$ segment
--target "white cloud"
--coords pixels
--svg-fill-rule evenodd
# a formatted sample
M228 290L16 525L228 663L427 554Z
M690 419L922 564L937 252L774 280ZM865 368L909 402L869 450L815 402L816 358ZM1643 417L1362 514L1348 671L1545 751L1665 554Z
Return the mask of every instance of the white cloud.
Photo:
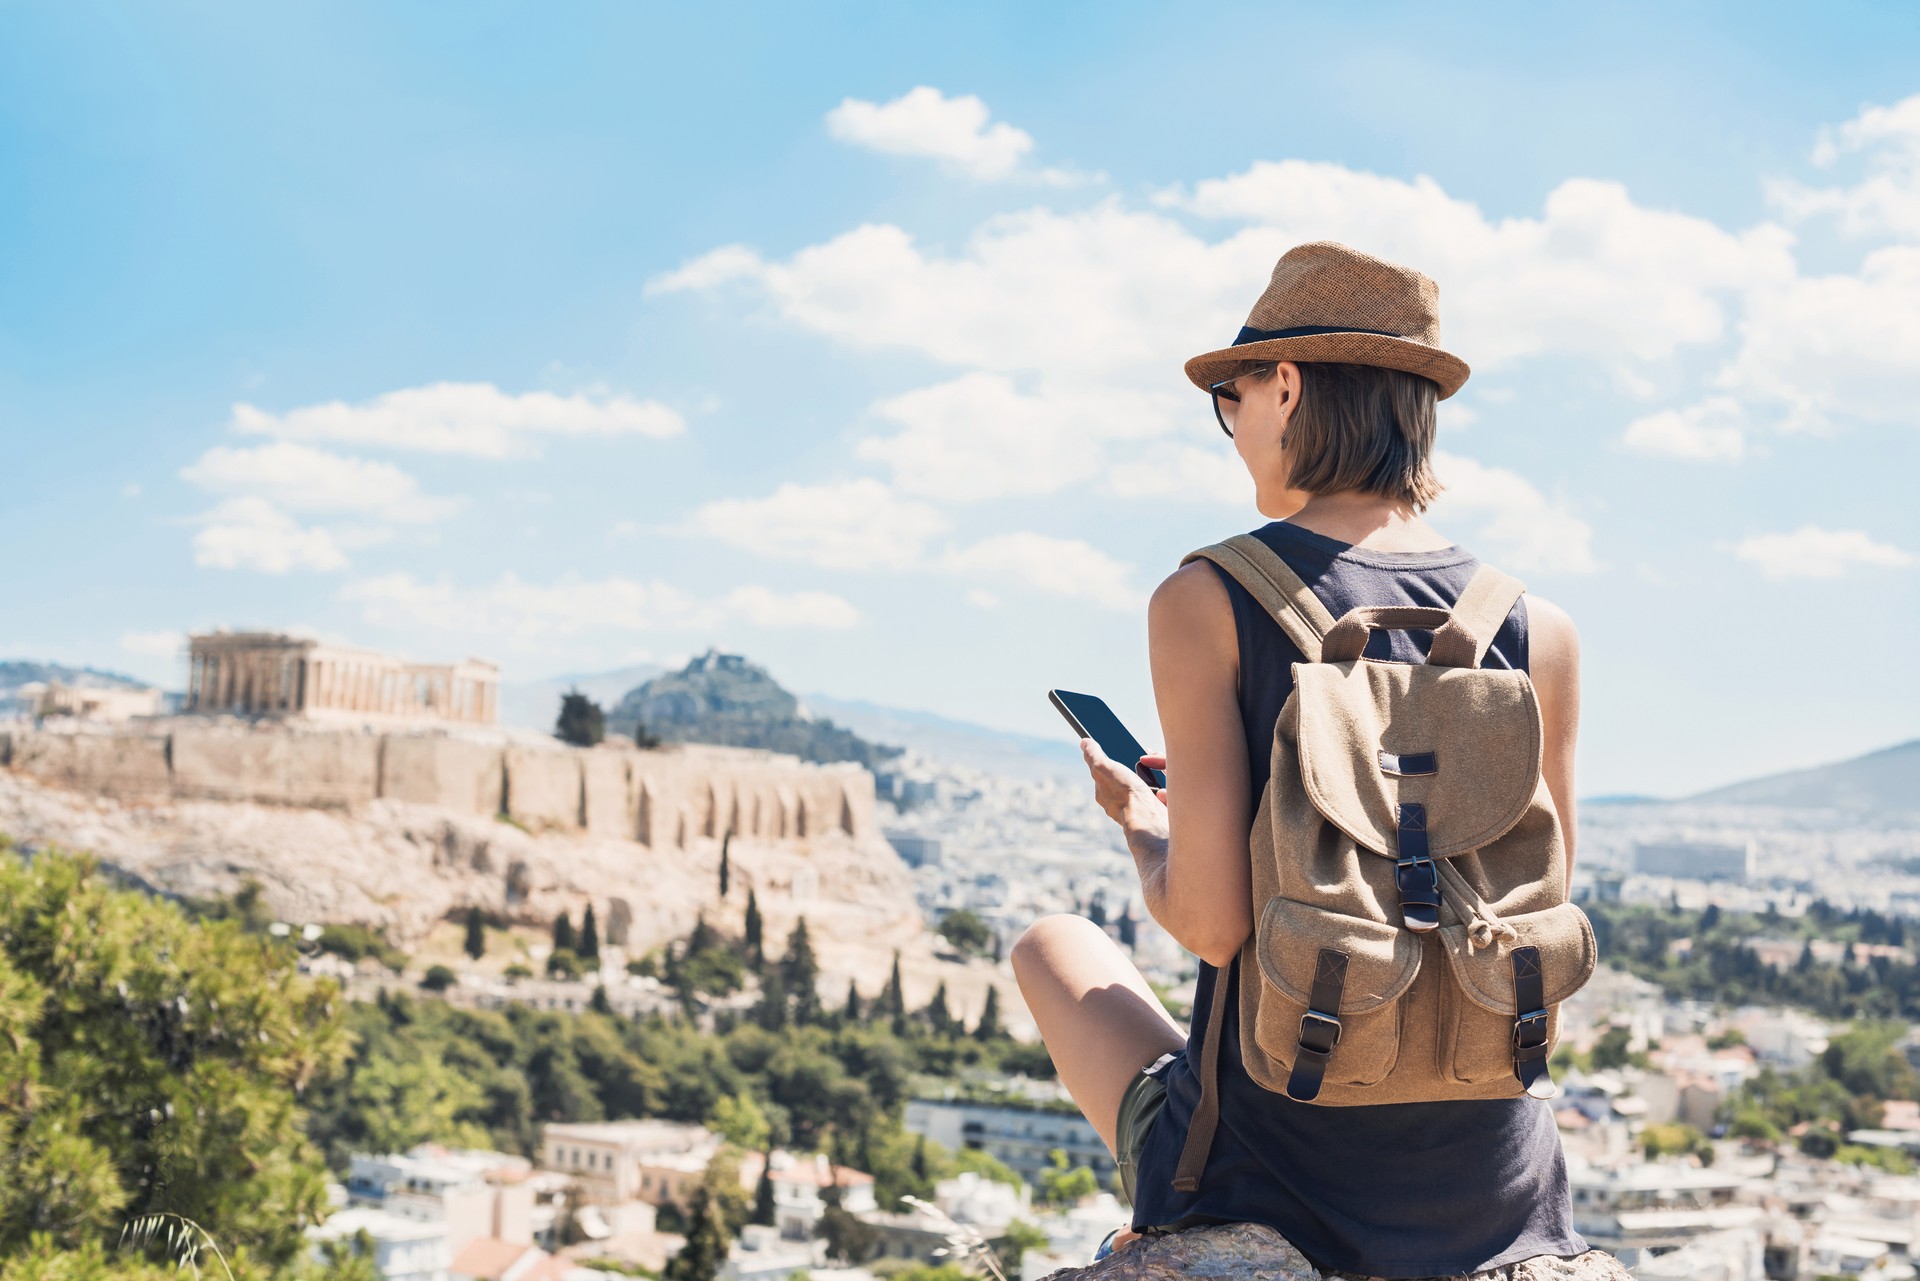
M294 511L358 513L392 522L427 522L446 516L457 504L452 500L422 496L413 477L392 464L348 457L285 440L251 448L213 447L179 474L198 487L217 493L257 497Z
M740 246L723 247L651 282L650 292L711 288L727 282L748 284L763 293L783 317L804 327L860 346L906 348L955 366L999 372L1035 372L1069 385L1112 383L1192 392L1180 372L1181 362L1216 340L1223 343L1236 331L1249 304L1248 284L1266 274L1286 242L1273 232L1255 229L1210 245L1167 216L1128 210L1111 198L1087 210L1064 214L1041 208L995 217L977 228L957 257L924 253L906 231L890 225L863 225L775 264Z
M1159 202L1210 217L1230 219L1278 229L1283 245L1330 238L1419 268L1441 284L1445 343L1479 370L1551 351L1598 361L1663 359L1685 346L1714 342L1726 334L1730 302L1756 283L1791 276L1790 235L1767 223L1743 233L1728 232L1708 220L1639 206L1619 183L1571 178L1548 193L1540 216L1494 220L1424 176L1409 181L1356 171L1331 163L1288 160L1255 163L1242 173L1161 193Z
M1793 532L1750 536L1732 545L1732 554L1753 564L1769 579L1835 579L1861 568L1906 568L1916 563L1914 554L1877 540L1860 530L1829 530L1808 524Z
M1136 609L1144 603L1144 595L1130 583L1132 569L1083 540L1057 538L1029 532L1011 532L991 536L967 548L951 551L940 558L939 567L954 573L1017 583L1051 594L1086 599L1113 609Z
M1592 552L1593 528L1562 498L1550 498L1518 473L1440 451L1435 458L1436 471L1447 488L1431 511L1437 524L1444 526L1458 518L1472 530L1477 552L1502 568L1519 573L1585 573L1599 568Z
M738 622L764 627L847 628L859 622L859 612L843 598L823 592L780 593L761 586L740 586L717 598L699 598L667 583L617 577L593 580L567 576L550 583L529 583L509 571L489 585L460 588L448 581L422 582L403 572L352 583L341 589L340 599L358 606L366 623L401 630L432 629L500 640L525 650L572 637L661 630L703 630Z
M952 502L1051 493L1095 475L1103 467L1106 441L1161 432L1176 424L1184 399L1097 387L1044 387L1035 393L1023 393L1003 374L979 372L877 402L871 412L902 427L897 436L864 438L855 447L856 456L888 464L897 487L909 493Z
M1002 604L1001 599L995 594L980 588L971 588L965 594L966 601L978 608L985 609L998 609Z
M1888 246L1867 255L1856 273L1800 277L1754 293L1742 327L1743 345L1715 381L1743 400L1781 407L1789 428L1826 429L1837 418L1906 425L1916 421L1914 407L1920 400L1920 246Z
M1855 185L1815 187L1792 181L1771 183L1767 193L1787 217L1796 221L1829 214L1836 217L1842 230L1857 234L1890 233L1908 238L1920 237L1920 95L1914 95L1890 106L1871 106L1836 130L1824 131L1812 157L1817 165L1831 168L1842 156L1864 154L1866 175Z
M545 392L509 394L488 383L441 383L389 392L357 405L334 401L275 414L245 403L234 405L231 427L240 433L269 435L289 440L322 440L497 459L538 453L541 436L638 436L657 439L678 435L686 429L681 415L663 404L616 395L560 394Z
M885 104L847 97L825 117L830 135L839 141L885 153L935 159L976 180L995 181L1012 177L1035 144L1029 133L1004 122L989 124L991 111L978 96L948 97L934 87L920 86Z
M1620 439L1633 452L1693 461L1737 461L1746 455L1746 416L1738 401L1729 396L1716 396L1685 408L1661 410L1632 421Z
M186 635L175 631L152 631L148 632L129 632L122 635L119 640L120 648L127 653L141 656L171 659L185 654L188 642Z
M301 569L332 571L346 568L347 559L336 536L327 529L304 527L266 500L256 497L230 499L199 518L202 526L192 539L196 564L206 568L247 569L276 574Z
M818 485L784 484L766 498L714 500L696 509L686 524L688 532L712 537L760 554L837 569L905 568L917 563L928 540L946 530L947 519L927 504L899 497L884 483L870 478Z

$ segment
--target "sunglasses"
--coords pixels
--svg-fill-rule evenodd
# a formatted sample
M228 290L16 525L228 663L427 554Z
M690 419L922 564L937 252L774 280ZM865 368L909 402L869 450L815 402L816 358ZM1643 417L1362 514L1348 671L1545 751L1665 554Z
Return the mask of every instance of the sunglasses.
M1238 379L1271 367L1261 365L1208 385L1217 422L1229 439L1233 437L1233 422L1241 397L1233 385Z

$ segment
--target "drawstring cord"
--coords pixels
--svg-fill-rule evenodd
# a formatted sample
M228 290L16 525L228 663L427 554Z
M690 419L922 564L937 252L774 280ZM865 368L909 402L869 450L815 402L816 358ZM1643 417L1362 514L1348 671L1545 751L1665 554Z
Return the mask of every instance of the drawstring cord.
M1479 948L1493 946L1497 938L1511 943L1518 939L1517 931L1500 917L1449 859L1435 859L1434 863L1438 872L1443 901L1467 927L1467 941L1470 954Z

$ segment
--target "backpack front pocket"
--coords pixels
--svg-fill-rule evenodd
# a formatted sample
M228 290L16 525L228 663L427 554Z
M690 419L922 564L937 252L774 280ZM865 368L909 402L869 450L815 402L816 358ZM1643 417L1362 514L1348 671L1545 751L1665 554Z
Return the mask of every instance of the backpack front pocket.
M1394 1068L1400 1048L1402 1001L1420 968L1421 949L1418 938L1397 926L1348 915L1277 896L1269 900L1258 923L1255 944L1261 985L1252 1020L1253 1041L1278 1070L1263 1073L1269 1088L1283 1089L1303 1046L1332 1049L1325 1066L1324 1083L1335 1085L1375 1085ZM1338 1002L1327 1002L1329 965L1338 969ZM1338 1004L1327 1010L1314 1002L1317 979L1324 1004Z
M1500 918L1514 936L1498 936L1485 946L1473 947L1467 925L1444 925L1438 930L1449 960L1453 982L1445 985L1439 1041L1442 1066L1456 1083L1481 1084L1515 1078L1514 1055L1517 1020L1535 1011L1518 1009L1514 971L1515 948L1536 948L1540 964L1548 1048L1558 1040L1558 1004L1586 982L1596 964L1597 950L1590 922L1578 905L1564 903L1543 910Z

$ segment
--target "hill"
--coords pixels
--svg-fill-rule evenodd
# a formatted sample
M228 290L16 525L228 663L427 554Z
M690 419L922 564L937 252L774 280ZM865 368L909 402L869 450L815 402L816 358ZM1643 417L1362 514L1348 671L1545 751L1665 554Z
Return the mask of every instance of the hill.
M1725 786L1685 798L1690 803L1832 809L1856 813L1920 812L1920 738L1837 763L1776 774Z
M1086 781L1087 772L1074 739L1063 722L1057 739L999 729L923 711L894 708L862 700L836 698L821 694L806 695L807 704L869 739L899 744L926 757L1002 775L1076 782Z
M30 710L20 696L19 690L30 684L57 682L71 686L87 688L121 688L142 689L147 687L147 683L121 674L88 667L79 667L27 660L0 660L0 717L27 714Z
M766 672L743 657L711 649L678 671L662 674L629 691L607 714L608 734L631 735L640 724L663 741L718 744L783 752L814 762L854 761L872 769L901 754L901 748L873 743L825 718L818 717Z

